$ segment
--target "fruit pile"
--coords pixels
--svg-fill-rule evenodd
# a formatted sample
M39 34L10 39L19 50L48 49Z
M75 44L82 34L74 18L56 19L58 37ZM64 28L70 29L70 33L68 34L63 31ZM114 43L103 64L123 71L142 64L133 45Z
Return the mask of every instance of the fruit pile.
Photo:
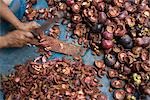
M67 31L72 31L71 38L77 39L79 44L87 48L89 48L93 51L92 55L99 55L102 53L104 53L103 61L95 61L96 68L98 69L98 74L101 78L101 74L104 74L107 68L107 75L111 82L111 86L110 90L114 92L114 98L118 100L122 100L126 99L129 100L133 100L138 99L145 100L146 95L150 95L150 4L150 0L46 0L49 8L35 9L33 7L37 2L37 0L27 0L27 5L25 13L26 20L30 21L35 20L44 20L55 17L59 11L63 12L65 15L62 19L62 24L67 26ZM57 27L53 27L50 32L50 36L55 38L59 35L60 31ZM135 98L135 94L139 94L139 97ZM101 98L105 100L105 96Z

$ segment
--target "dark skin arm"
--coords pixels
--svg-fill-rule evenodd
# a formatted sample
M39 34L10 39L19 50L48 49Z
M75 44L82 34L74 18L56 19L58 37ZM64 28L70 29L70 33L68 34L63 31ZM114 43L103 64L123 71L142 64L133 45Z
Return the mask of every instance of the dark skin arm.
M11 32L10 32L4 36L1 36L0 39L0 48L16 47L21 47L27 44L27 43L31 43L34 39L33 40L33 36L30 32L26 32L19 30L15 30Z
M2 0L0 0L0 17L4 18L7 21L13 25L16 29L15 31L10 32L3 36L0 36L0 48L11 47L21 47L26 44L29 43L31 43L33 39L33 37L32 33L28 32L31 30L35 28L38 28L39 26L40 25L35 22L22 23L13 13L8 7Z

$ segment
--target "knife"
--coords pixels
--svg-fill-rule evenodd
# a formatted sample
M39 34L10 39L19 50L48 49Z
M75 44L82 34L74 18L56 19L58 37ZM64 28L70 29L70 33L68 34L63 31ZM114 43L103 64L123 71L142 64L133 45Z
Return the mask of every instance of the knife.
M50 27L52 24L61 19L64 15L64 13L62 12L58 12L54 15L57 15L53 18L51 18L45 21L44 24L43 24L38 28L32 30L31 32L34 36L34 37L38 38L36 37L40 36L41 32L39 35L39 32L43 31Z
M83 56L84 56L85 52L86 52L87 48L82 48L84 47L74 45L70 43L67 43L63 41L56 39L52 37L47 37L46 41L40 43L46 50L55 52L64 54L74 56L80 56L78 55Z
M66 43L63 41L61 41L57 39L51 37L47 37L49 38L48 40L49 44L48 49L51 51L64 54L74 56L79 55L83 56L85 53L87 49L85 48L80 47L82 46L76 46L72 44L68 43ZM43 31L47 29L49 27L54 23L64 16L64 13L60 12L58 12L56 17L49 19L40 27L31 31L36 38L38 39L39 35L40 37L44 36L44 32Z

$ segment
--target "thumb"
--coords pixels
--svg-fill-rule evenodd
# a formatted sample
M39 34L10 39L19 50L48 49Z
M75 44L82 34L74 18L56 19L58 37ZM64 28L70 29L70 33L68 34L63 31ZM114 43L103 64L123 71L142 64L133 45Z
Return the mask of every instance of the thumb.
M30 32L25 32L23 33L25 37L32 38L34 37L32 33Z
M34 21L33 22L32 20L31 25L33 29L35 28L39 28L41 25Z

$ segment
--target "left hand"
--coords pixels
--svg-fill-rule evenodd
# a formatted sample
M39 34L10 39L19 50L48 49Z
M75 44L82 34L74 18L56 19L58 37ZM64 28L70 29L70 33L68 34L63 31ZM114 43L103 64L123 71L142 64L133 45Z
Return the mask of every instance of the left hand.
M17 28L17 29L25 31L31 31L33 29L41 27L39 26L41 25L34 21L31 22L21 23Z
M5 35L0 37L0 48L13 47L21 47L27 44L28 43L30 43L34 42L35 38L34 40L32 33L24 31L19 30L15 30L11 32L10 32Z

